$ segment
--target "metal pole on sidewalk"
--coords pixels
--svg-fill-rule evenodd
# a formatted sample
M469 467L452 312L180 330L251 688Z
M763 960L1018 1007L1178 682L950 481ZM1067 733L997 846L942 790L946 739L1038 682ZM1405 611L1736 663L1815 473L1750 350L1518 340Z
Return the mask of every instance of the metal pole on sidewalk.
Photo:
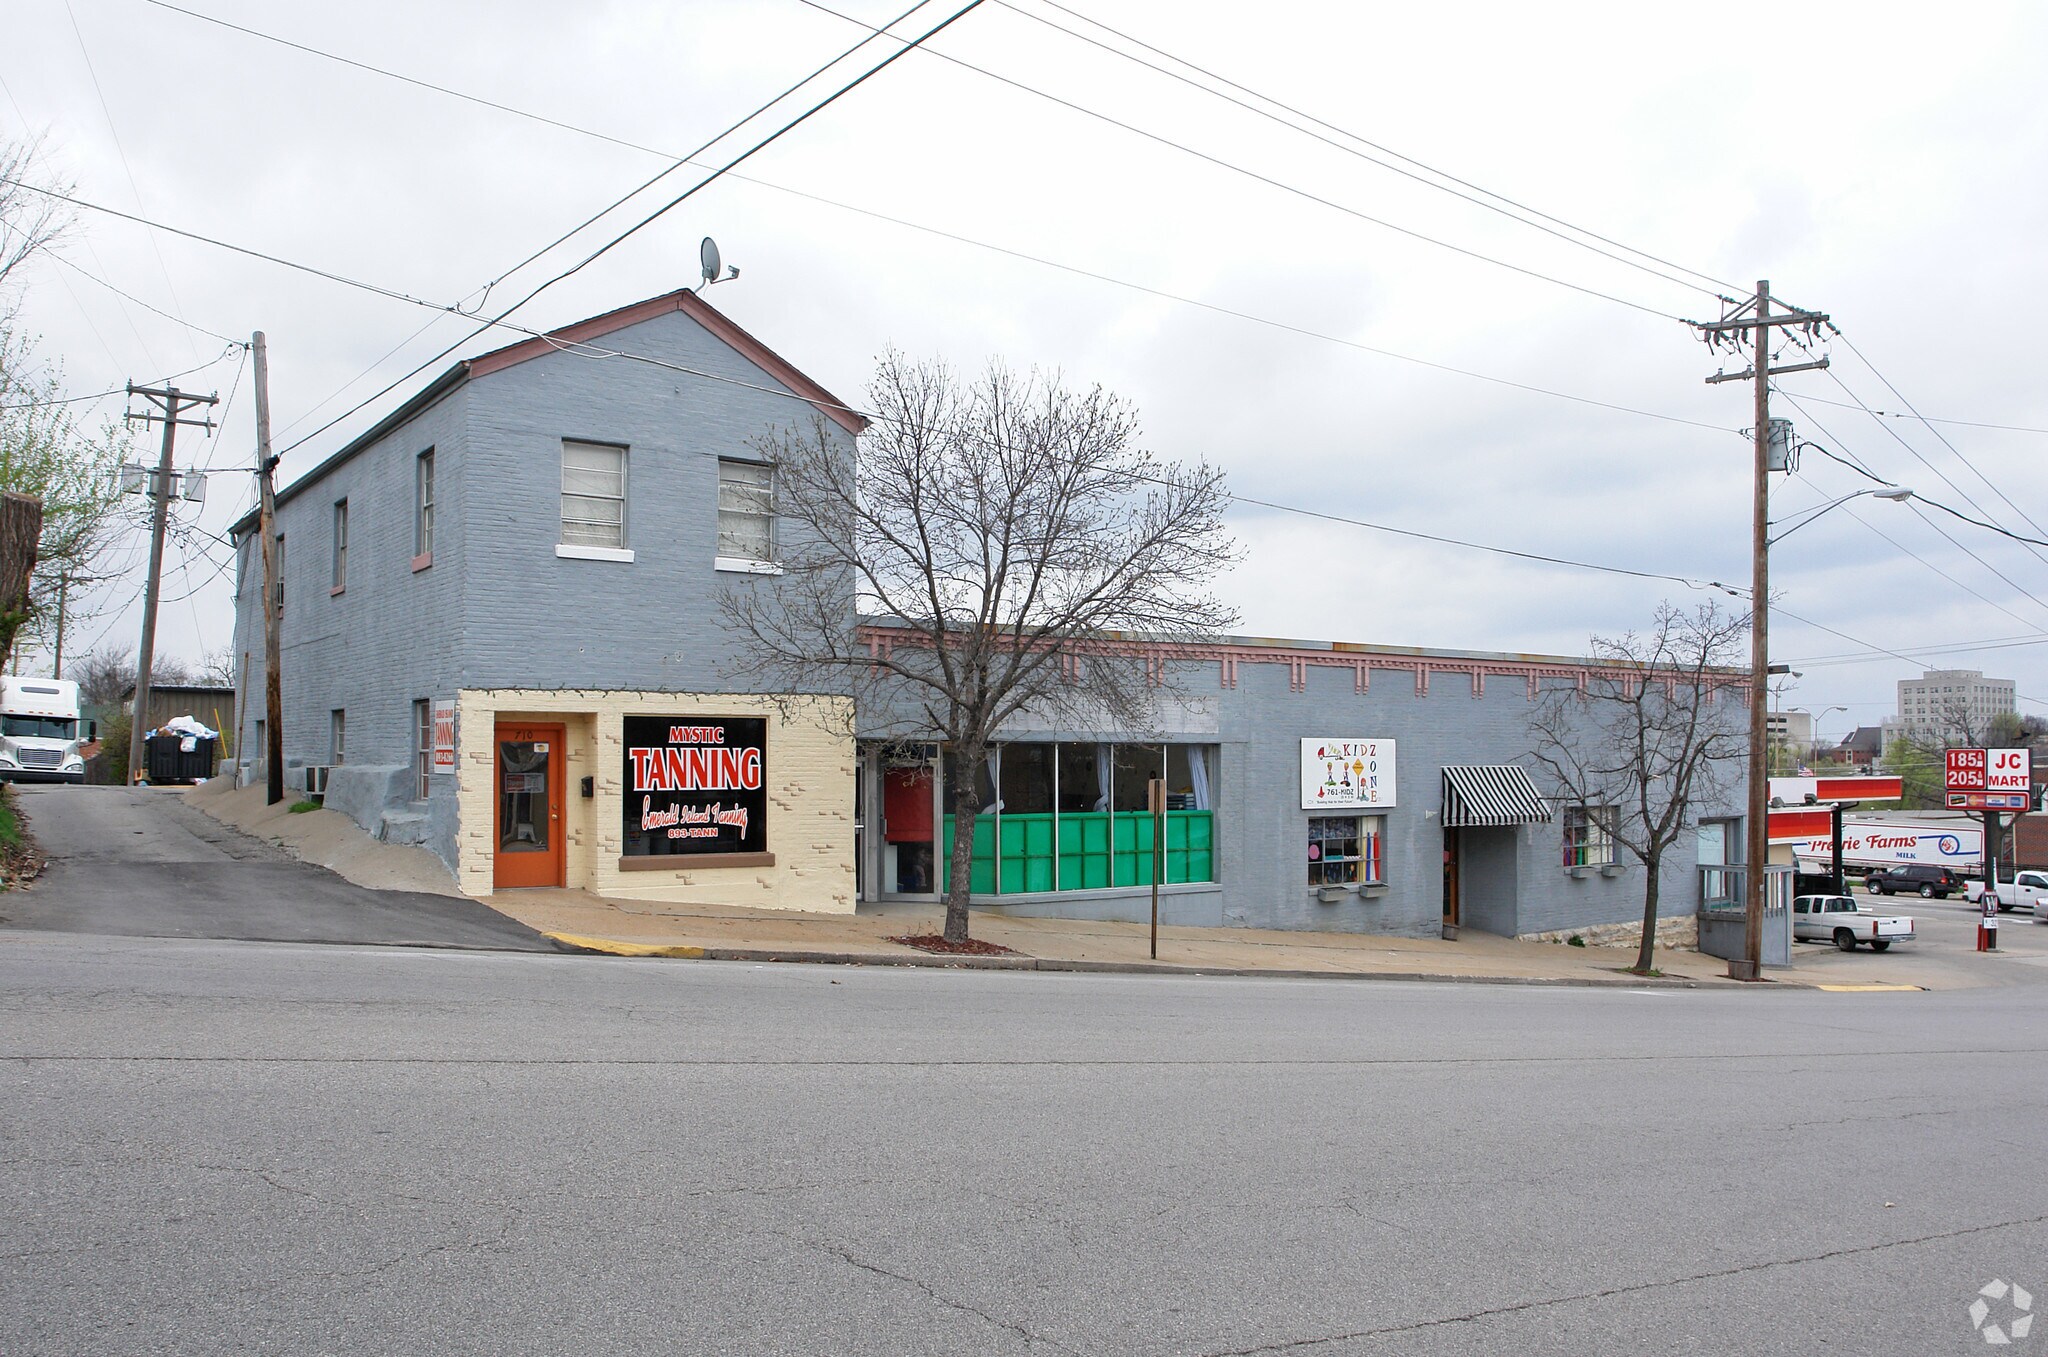
M1151 880L1151 922L1150 955L1153 960L1158 959L1158 929L1161 880L1165 858L1164 844L1165 826L1166 782L1162 779L1155 778L1148 781L1148 801L1153 821L1153 846Z

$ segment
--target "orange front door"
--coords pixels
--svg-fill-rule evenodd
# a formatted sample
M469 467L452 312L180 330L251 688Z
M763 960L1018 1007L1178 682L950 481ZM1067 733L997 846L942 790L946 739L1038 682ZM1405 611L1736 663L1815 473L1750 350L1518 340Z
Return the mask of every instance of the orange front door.
M564 727L559 725L498 724L495 733L496 848L494 883L499 888L555 887L565 885L562 812L564 801Z

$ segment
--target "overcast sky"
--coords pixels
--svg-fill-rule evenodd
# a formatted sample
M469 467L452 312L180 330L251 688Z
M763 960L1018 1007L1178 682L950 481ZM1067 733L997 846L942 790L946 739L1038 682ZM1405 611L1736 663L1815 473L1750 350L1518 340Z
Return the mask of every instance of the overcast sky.
M1926 497L2032 537L2048 519L2048 411L2039 311L2048 235L2048 10L2025 4L1507 5L1208 4L1144 0L990 0L913 52L513 317L548 327L694 282L704 234L743 272L706 298L842 397L857 401L878 351L1049 368L1131 398L1158 450L1220 463L1241 495L1433 534L1699 581L1748 582L1750 390L1702 382L1721 365L1677 318L1712 319L1731 296L1767 277L1785 302L1829 312L1873 367L1835 340L1832 371L1782 378L1800 436ZM533 251L853 44L860 28L804 3L190 3L191 10L627 142L629 147L420 88L137 0L12 0L0 53L0 127L44 139L48 170L90 201L442 304L468 299ZM426 379L314 432L466 331L458 319L87 211L63 258L32 273L24 314L80 395L215 360L224 346L101 285L224 337L267 331L284 479L301 474ZM1863 497L1833 510L1775 550L1772 655L1802 672L1787 695L1831 736L1882 718L1921 661L2017 678L2023 713L2047 714L2047 555L1938 511ZM1247 557L1224 586L1250 634L1563 654L1645 622L1659 601L1709 597L1680 583L1540 564L1262 509L1232 516ZM253 500L250 380L235 353L180 381L234 399L217 438L187 437L179 461L215 471L199 526L220 533ZM159 644L188 659L229 643L232 608L224 547L173 548ZM1320 141L1056 30L1046 20L1167 66L1089 19L1326 122ZM1629 267L1362 159L1359 152L1444 183L1389 151L1669 263ZM1774 494L1780 520L1874 482L1812 450ZM705 157L720 164L888 50L878 41ZM542 262L564 266L703 175L687 167ZM139 567L81 639L132 648L139 621ZM880 25L911 1L826 0ZM898 29L920 33L963 1L934 0ZM1935 425L1863 414L1857 403L1953 420Z

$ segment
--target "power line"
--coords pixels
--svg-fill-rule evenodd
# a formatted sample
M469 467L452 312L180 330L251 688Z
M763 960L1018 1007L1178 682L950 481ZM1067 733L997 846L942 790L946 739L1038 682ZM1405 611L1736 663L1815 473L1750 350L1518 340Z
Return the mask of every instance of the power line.
M1717 432L1738 433L1723 426L1557 390L1442 363L1170 291L839 200L754 175L730 171L730 179L953 242L1239 320L1446 373L1584 405ZM145 0L149 4L309 55L482 107L679 164L709 168L700 161L557 118L327 51L161 0ZM430 328L432 321L375 360L368 368L279 431L288 432ZM1366 141L1376 149L1413 164L1422 163ZM1500 200L1530 212L1536 211L1504 197Z
M1867 531L1918 562L1949 583L2011 617L2022 625L2031 627L2037 624L1955 577L1870 522L1851 507L1844 505L1844 512ZM1799 479L1809 485L1813 484L1803 473L1795 472Z
M1635 248L1572 223L1458 177L1252 89L1082 13L1055 0L1041 0L1049 6L1102 31L1252 97L1466 189L1599 242L1700 279L1726 291L1740 291L1738 285ZM1005 8L1016 8L1004 0Z
M105 289L161 317L211 338L230 344L240 345L245 343L195 324L179 316L163 310L121 289L56 253L52 252L48 257L55 263L74 272Z
M995 0L998 5L1021 17L1230 104L1346 154L1380 167L1429 188L1449 195L1544 233L1564 242L1660 279L1723 301L1733 301L1724 294L1733 284L1710 289L1666 270L1677 266L1660 267L1613 252L1578 236L1605 239L1566 223L1559 223L1564 229L1544 223L1557 220L1541 213L1545 220L1533 220L1519 211L1503 205L1507 200L1470 184L1474 191L1469 193L1403 167L1292 121L1264 108L1104 42L1013 4L1008 0ZM1275 99L1208 71L1201 72L1209 78L1327 129L1351 141L1380 150L1384 149L1355 134L1289 107ZM1142 47L1178 64L1199 71L1203 68L1155 47L1140 43ZM1110 32L1116 31L1055 3L1052 7ZM1655 257L1625 246L1616 247L1649 260ZM1395 152L1384 152L1410 164L1421 164ZM1453 178L1423 165L1430 173L1444 179ZM1117 34L1129 43L1137 41L1122 34ZM1698 278L1707 276L1686 268Z
M2038 633L2033 635L1964 642L1953 642L1911 647L1922 656L1937 656L2019 648L2048 644L2048 633ZM1903 658L1897 652L1876 648L1867 648L1862 650L1788 660L1791 665L1810 667L1829 667L1863 662L1880 657Z
M1643 579L1662 580L1694 589L1716 590L1740 597L1744 592L1721 582L1560 557L1394 526L1316 509L1226 492L1236 502L1274 511L1350 525L1410 538L1541 563ZM595 360L624 359L749 390L842 411L876 422L889 422L883 415L841 402L827 401L649 356L581 341L564 341L553 335L536 332L536 336L558 351ZM1173 483L1158 477L1132 476L1135 481L1168 486ZM716 452L697 452L697 456L716 457Z
M1249 497L1233 495L1239 502L1284 512L1331 520L1394 534L1544 563L1647 579L1656 579L1677 583L1689 588L1701 589L1712 588L1740 597L1741 591L1716 581L1710 581L1660 572L1645 571L1529 552L1412 530L1398 528L1361 519L1355 519ZM494 327L507 328L548 342L563 350L573 352L584 351L582 357L614 357L657 364L678 372L701 377L710 380L732 383L776 395L800 399L788 392L757 385L721 375L668 363L650 357L621 350L598 350L593 346L581 344L572 345L561 343L546 332L510 322L502 315L480 327L476 334ZM238 246L170 228L176 234L187 235L235 252L249 255L350 285L357 286L434 310L454 312L454 308L404 296L371 284L360 283L326 271L306 266ZM410 372L388 384L381 390L312 432L289 445L283 452L298 447L374 400L393 389L470 338L475 338L473 333L416 367ZM52 196L63 197L80 205L124 217L129 215L53 192ZM876 416L849 406L839 406L849 412L872 418ZM1717 432L1726 432L1717 426L1701 425ZM34 187L23 183L22 187ZM19 183L9 180L0 182ZM810 402L817 405L824 402Z
M1968 504L1988 519L1991 515L1972 496L1910 443L1905 440L1890 423L1878 418L1869 408L1866 402L1848 386L1831 367L1827 373L1839 388L1867 414L1871 416L1876 423L1886 434L1903 447L1918 461L1956 493ZM1991 485L1990 481L1972 464L1957 451L1956 456L1975 474L1988 485ZM2048 564L2048 558L2030 546L2027 550L2044 564ZM1845 344L1849 345L1853 352L1853 346L1846 336L1840 336ZM2021 510L2021 517L2031 524L2031 520ZM1991 486L1994 492L2002 494L1995 485ZM1942 437L1938 431L1934 431L1937 437ZM1956 451L1951 443L1950 448L1952 452ZM1879 373L1880 380L1885 380ZM2039 524L2034 525L2039 531ZM1943 443L1948 441L1943 437Z
M1915 506L1914 502L1909 500L1907 504L1910 509L1941 536L1974 560L1988 571L2010 587L2017 593L2047 611L2048 603L2045 603L2031 592L1986 560L1974 550L1929 518ZM1840 445L1840 439L1835 435L1812 414L1799 405L1799 401L1794 397L1786 397L1807 418L1828 437ZM1861 465L1854 468L1873 479L1885 484L1891 484ZM1918 459L1931 470L1936 470L1936 474L1941 475L1923 456ZM1943 475L1942 479L1953 487L1953 482ZM1957 512L1944 506L1938 506L1951 513ZM1920 455L1907 444L1908 451L1914 451L1916 458ZM1828 451L1823 447L1823 452ZM1919 498L1916 493L1915 499ZM2034 549L2029 547L2030 552ZM2038 552L2033 553L2038 556Z
M2039 434L2048 434L2048 428L1930 416L1880 410L1847 402L1828 399L1808 394L1801 399L1844 409L1861 410L1867 414L1894 420L1905 420L1928 424L1945 424L1994 430Z
M703 178L575 264L544 281L471 333L455 341L351 408L279 450L279 457L299 446L384 395L493 326L555 284L566 279L806 121L981 5L985 0L971 0L917 38L847 82ZM700 148L699 155L787 95L779 95ZM818 70L820 74L866 44L866 38ZM815 77L815 72L790 89L799 88ZM906 14L922 7L926 0L918 0Z
M995 81L1208 163L1363 221L1503 269L1680 324L1691 324L1684 317L1494 257L1364 212L1292 184L1203 151L948 54L925 47L932 56ZM870 31L904 42L908 41L856 17L835 10L818 0L800 0L804 5Z
M100 400L128 394L126 386L87 395L66 397L4 404L0 404L0 409L24 409ZM230 347L212 359L193 367L158 379L167 383L214 366L223 361L235 347L240 347L230 340Z
M1923 419L1922 424L2010 508L2038 532L2048 532L1973 463L1933 424ZM1837 331L1837 336L1880 381L1897 398L1918 418L1918 411L1888 378L1861 351L1850 337ZM1972 501L1972 506L1984 511Z
M114 121L109 105L72 5L66 0L66 11L83 59L133 195L140 210L148 211ZM149 236L153 252L173 301L173 306L181 312L183 308L154 233Z

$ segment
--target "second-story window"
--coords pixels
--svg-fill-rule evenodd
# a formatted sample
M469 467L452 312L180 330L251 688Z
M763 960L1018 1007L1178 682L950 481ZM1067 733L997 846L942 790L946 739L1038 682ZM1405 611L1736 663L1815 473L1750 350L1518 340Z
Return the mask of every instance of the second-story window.
M285 607L286 556L285 551L286 540L284 534L279 533L275 540L276 590L274 608L276 616L281 618Z
M416 462L416 490L414 567L419 568L432 562L435 491L435 452L431 448L418 455Z
M562 444L561 481L561 544L565 546L621 549L625 547L626 472L627 448L617 446L566 440Z
M332 592L339 593L345 588L347 565L349 503L345 498L336 502L333 508Z
M717 557L723 562L767 564L774 560L773 525L773 468L766 464L720 459L717 510Z

